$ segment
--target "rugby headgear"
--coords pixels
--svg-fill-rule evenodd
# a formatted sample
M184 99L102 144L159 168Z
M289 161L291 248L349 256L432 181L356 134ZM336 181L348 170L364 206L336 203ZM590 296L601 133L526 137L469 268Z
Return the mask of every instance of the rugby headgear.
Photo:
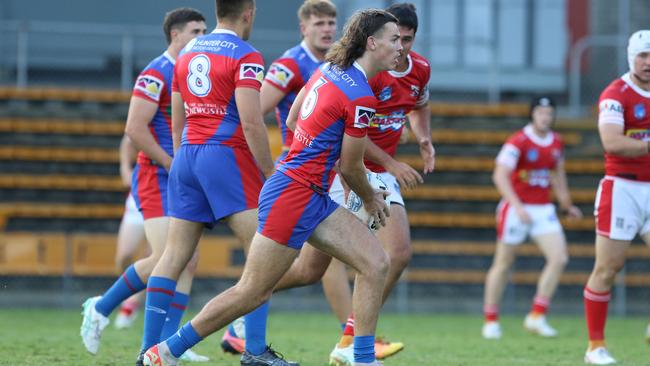
M634 62L636 57L639 53L646 52L650 52L650 30L639 30L630 36L627 50L628 62L630 70L633 74L635 72L634 67Z

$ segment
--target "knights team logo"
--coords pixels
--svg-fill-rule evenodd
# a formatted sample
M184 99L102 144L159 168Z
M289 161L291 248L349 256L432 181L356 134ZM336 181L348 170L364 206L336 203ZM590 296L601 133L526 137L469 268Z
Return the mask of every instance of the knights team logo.
M163 90L164 82L161 80L151 75L140 75L136 81L134 90L135 89L143 93L148 97L156 101L160 101L160 96Z
M365 128L369 127L374 117L375 113L375 109L360 106L356 106L355 112L354 127L357 128Z
M289 82L294 78L294 73L290 69L283 65L277 63L273 63L270 68L265 78L280 86L285 89L289 84Z
M536 149L529 149L527 153L527 160L531 162L535 162L539 157L539 151Z
M261 64L247 63L243 63L240 68L240 79L252 79L257 81L262 82L264 77L264 68Z
M388 100L391 98L392 94L392 88L389 86L385 86L381 91L378 97L378 100L383 102Z

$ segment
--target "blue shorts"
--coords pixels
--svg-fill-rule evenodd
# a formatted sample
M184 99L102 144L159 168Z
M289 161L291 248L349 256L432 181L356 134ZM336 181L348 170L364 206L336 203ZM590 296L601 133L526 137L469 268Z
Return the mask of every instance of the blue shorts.
M135 165L132 177L132 184L131 191L137 207L142 214L145 220L153 218L168 216L168 172L162 167L149 163L139 162Z
M182 145L174 157L169 174L168 196L170 216L190 221L204 223L208 226L212 226L221 219L238 212L256 208L258 204L259 193L264 183L264 178L249 150L241 148L234 148L222 145L189 145Z
M276 171L264 185L260 194L258 221L258 233L277 242L299 250L308 239L319 224L340 206L327 195L320 194L280 172Z

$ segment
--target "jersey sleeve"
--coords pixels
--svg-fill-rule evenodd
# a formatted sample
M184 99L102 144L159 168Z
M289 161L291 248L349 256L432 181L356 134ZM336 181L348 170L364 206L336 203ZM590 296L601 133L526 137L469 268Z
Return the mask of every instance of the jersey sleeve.
M516 138L510 137L502 147L499 153L496 158L496 164L501 165L507 167L511 169L515 169L519 161L523 148Z
M259 91L261 87L261 84L264 78L264 62L262 56L259 52L251 52L240 59L238 63L236 72L234 74L235 88L244 87L252 88Z
M624 116L623 99L621 95L610 88L608 88L602 93L599 104L598 124L614 124L622 126L624 125Z
M425 65L423 65L424 70L423 74L425 75L421 79L420 91L421 91L419 96L416 102L416 107L420 107L427 104L429 101L429 96L430 98L429 91L430 70L430 66L428 63Z
M354 137L363 137L367 135L367 130L375 114L377 101L374 96L364 96L347 103L344 117L345 127L345 134Z
M164 93L166 88L163 76L158 71L153 68L147 68L140 73L137 78L134 86L132 95L152 102L157 104L160 102L162 94Z
M180 92L178 82L178 76L177 74L178 70L176 66L175 66L173 70L172 81L172 89L171 87L172 92Z
M292 91L298 92L304 84L299 68L294 59L287 58L277 60L271 64L264 80L286 94L290 93Z

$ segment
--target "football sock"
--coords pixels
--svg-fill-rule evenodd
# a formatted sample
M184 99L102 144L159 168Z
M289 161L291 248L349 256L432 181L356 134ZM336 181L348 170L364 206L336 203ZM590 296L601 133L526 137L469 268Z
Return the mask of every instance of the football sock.
M531 310L531 315L534 316L541 316L546 314L549 306L550 304L550 300L549 298L538 295L536 295L533 300L533 302Z
M140 305L139 301L135 298L131 297L123 301L119 311L120 313L125 315L128 316L132 315L138 308Z
M189 299L189 295L179 292L175 292L167 314L164 326L163 326L160 338L161 341L166 339L172 336L179 328L180 323L187 306Z
M499 306L495 304L490 305L485 303L484 308L484 314L485 322L497 322L499 319Z
M144 313L144 331L142 343L142 350L145 351L160 341L160 335L166 319L168 311L174 295L176 285L176 281L168 278L158 277L151 276L149 279L147 287L147 294Z
M245 347L247 352L253 355L259 355L265 352L266 348L266 326L269 308L269 303L267 301L251 312L245 315L245 326L246 340Z
M354 338L354 316L352 315L351 314L347 321L343 330L343 334L339 342L339 347L342 348L348 347L349 345L353 344Z
M375 348L374 350L375 339L374 335L370 335L366 336L354 336L354 360L356 364L358 362L363 363L369 363L375 361Z
M169 338L165 341L171 352L174 357L178 358L186 351L191 348L202 340L203 338L198 335L194 329L189 321L185 325Z
M96 302L95 309L101 314L108 317L111 313L120 303L134 294L144 289L146 286L140 279L133 265L131 265L125 271L104 294L99 301Z
M608 303L611 297L611 293L609 291L603 292L596 292L591 290L586 286L583 293L584 297L585 315L588 331L590 343L590 349L604 345L604 332L607 316Z

